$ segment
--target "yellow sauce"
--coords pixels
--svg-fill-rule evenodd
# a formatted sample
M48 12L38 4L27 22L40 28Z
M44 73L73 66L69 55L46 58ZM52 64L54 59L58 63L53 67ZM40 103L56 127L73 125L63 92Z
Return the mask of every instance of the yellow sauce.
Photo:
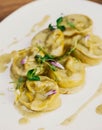
M38 128L38 130L45 130L45 128Z
M102 104L101 104L97 106L96 109L96 113L102 115Z
M2 92L1 94L0 92L0 96L4 96L6 94Z
M19 124L28 124L29 123L29 119L25 117L24 117L20 119L19 120Z
M39 22L33 25L30 32L26 35L28 36L30 35L34 32L35 32L40 28L45 25L48 20L49 20L50 16L49 15L45 15L47 16L43 16L45 17Z
M29 110L20 104L18 103L19 104L14 104L16 109L20 112L20 114L24 116L25 117L31 118L35 117L39 117L40 115L44 113L45 112L38 112Z
M102 83L97 90L93 95L93 96L90 97L89 100L87 100L83 105L82 103L82 107L81 105L78 110L69 117L67 118L62 122L61 121L61 125L68 125L69 123L73 123L71 122L75 120L73 119L77 119L76 118L81 111L85 108L88 107L86 106L90 104L88 103L91 103L94 99L102 94ZM102 115L102 105L97 107L100 107L96 109L98 112L99 113L101 113ZM97 110L97 109L98 109L99 110Z
M0 73L4 72L7 68L7 64L11 61L11 54L2 54L4 55L0 55Z
M10 64L11 59L15 52L16 51L14 51L10 53L6 53L2 55L0 55L0 73L2 73L8 68L7 65L9 62Z

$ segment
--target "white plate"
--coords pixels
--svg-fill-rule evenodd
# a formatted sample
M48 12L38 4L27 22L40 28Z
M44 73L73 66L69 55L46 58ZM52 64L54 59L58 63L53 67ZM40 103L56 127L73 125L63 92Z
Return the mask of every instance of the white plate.
M9 74L9 69L4 73L0 75L0 93L4 93L4 97L0 95L0 130L36 130L39 128L46 128L46 130L102 130L102 115L100 115L96 114L95 109L98 104L102 103L102 96L98 97L89 104L83 109L72 123L67 126L61 126L60 123L65 119L71 115L73 113L86 101L93 95L102 81L102 64L97 65L86 70L86 82L84 86L84 89L77 93L72 95L61 95L62 101L62 106L58 109L56 110L35 118L31 119L30 123L25 125L19 125L18 121L22 116L14 107L13 103L14 99L13 92L7 90L13 85L8 83L11 81ZM13 50L25 48L30 45L30 41L32 37L33 36L39 31L44 28L48 26L49 23L54 23L59 16L63 13L64 15L74 13L78 13L85 14L92 18L94 22L94 33L100 35L101 37L102 31L102 6L97 4L86 1L72 0L38 0L40 1L33 2L21 8L12 14L0 23L0 54L7 52L9 52ZM42 20L42 19L45 15L49 15L50 17L49 21L42 27L40 28L35 32L28 36L26 36L30 31L32 27L35 23L37 23ZM11 45L11 44L14 40L18 41L18 44L15 44Z

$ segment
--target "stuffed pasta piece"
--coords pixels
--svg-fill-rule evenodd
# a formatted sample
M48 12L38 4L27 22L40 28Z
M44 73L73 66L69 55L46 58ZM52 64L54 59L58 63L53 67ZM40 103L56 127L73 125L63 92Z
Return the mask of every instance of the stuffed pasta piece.
M60 26L64 26L65 27L65 31L63 32L65 36L72 36L76 34L84 34L91 33L92 32L93 22L88 16L81 14L71 14L66 16L65 17L64 15L63 20L60 24Z
M33 47L30 48L21 50L17 52L16 53L13 58L13 61L11 67L11 78L12 76L14 80L14 78L16 79L20 76L21 76L25 77L27 74L27 73L30 69L37 68L37 74L42 74L45 70L44 64L42 64L39 68L39 66L35 59L36 54L40 54L41 56L45 55L36 47L31 48Z
M89 65L93 65L97 64L102 61L102 39L100 37L93 34L89 35L82 36L78 37L80 38L76 37L73 39L78 39L77 42L76 48L74 52L73 50L73 55L79 59L84 63L88 64Z
M64 52L64 35L62 31L58 29L56 29L52 31L48 30L50 29L46 29L40 32L35 36L34 37L32 40L32 44L30 44L34 47L35 46L37 46L43 49L41 50L44 50L44 52L56 57L61 56Z
M15 104L21 103L19 104L21 104L27 108L28 109L34 111L50 111L55 109L59 107L61 103L61 101L59 97L59 89L57 83L53 80L45 76L40 76L40 80L38 81L33 81L27 80L26 83L20 86L19 89L16 90L15 95L16 93Z
M64 64L64 69L58 69L55 71L51 71L50 69L49 74L49 76L57 82L59 86L60 92L61 93L67 94L66 93L70 94L78 91L82 88L83 84L85 81L85 70L84 66L80 61L76 60L77 59L71 56L69 56L65 59L67 59L65 63Z

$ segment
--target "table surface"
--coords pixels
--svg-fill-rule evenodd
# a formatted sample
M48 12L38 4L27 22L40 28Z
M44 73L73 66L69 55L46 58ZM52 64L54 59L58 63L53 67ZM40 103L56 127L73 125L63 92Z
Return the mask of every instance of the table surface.
M26 4L30 2L35 1L36 0L0 0L0 21L1 21L10 14L17 9ZM102 0L89 0L95 2L102 4Z

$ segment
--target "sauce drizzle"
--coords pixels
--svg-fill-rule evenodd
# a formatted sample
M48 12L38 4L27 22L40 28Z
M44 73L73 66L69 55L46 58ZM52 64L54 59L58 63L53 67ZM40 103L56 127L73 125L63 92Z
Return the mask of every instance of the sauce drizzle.
M45 130L45 128L38 128L38 130Z
M7 53L0 55L0 73L1 73L5 72L8 67L7 68L7 64L9 64L11 60L12 56L14 56L15 51L14 51L10 53Z
M28 124L29 123L29 119L25 117L21 117L23 118L19 119L19 124Z
M28 36L30 35L34 32L35 32L40 28L45 25L48 20L49 20L50 16L49 15L45 15L47 16L43 16L45 17L39 22L33 25L30 32L26 35Z
M97 106L96 109L96 113L102 115L102 104L101 104Z
M73 119L77 119L76 118L81 111L86 107L87 107L88 104L94 100L94 99L102 94L102 84L101 84L94 94L83 104L80 106L78 110L69 117L62 122L61 121L61 125L68 125L73 121L75 120ZM100 108L96 108L99 109L101 108L101 115L102 113L102 106L101 104Z

